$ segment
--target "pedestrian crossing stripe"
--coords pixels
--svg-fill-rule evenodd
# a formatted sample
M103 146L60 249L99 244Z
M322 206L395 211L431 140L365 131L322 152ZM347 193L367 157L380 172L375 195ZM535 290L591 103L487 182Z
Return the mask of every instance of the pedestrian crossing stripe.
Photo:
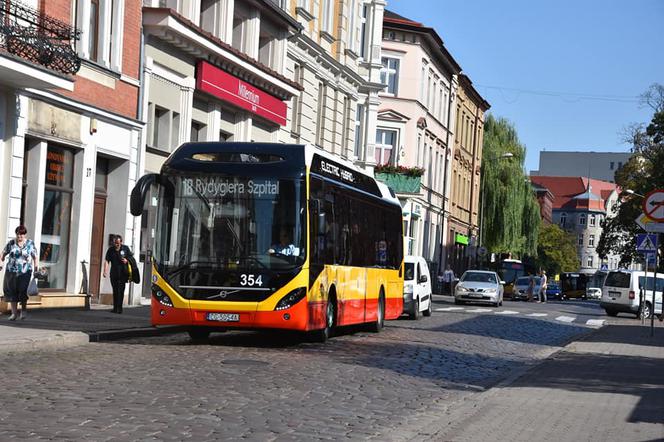
M521 312L509 310L498 310L483 308L478 308L468 309L464 307L446 307L444 308L437 308L433 311L442 312L453 312L451 311L469 313L488 313L492 312L498 315L516 315L521 314ZM599 327L607 325L607 321L605 320L591 319L586 321L586 326ZM576 321L577 317L566 316L562 315L555 318L555 320L562 322L569 323ZM529 313L524 316L533 317L547 317L549 313Z

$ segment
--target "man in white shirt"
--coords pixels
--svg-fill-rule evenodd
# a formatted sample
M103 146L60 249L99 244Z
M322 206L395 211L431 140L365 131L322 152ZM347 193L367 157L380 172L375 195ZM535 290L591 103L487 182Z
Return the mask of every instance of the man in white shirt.
M542 302L547 302L546 290L547 288L547 278L545 270L541 270L541 286L540 290L539 299Z

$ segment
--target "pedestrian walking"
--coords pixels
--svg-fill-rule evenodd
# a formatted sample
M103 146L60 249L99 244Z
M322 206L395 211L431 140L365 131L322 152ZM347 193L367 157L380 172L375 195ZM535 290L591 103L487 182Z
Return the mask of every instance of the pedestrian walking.
M27 228L23 225L19 225L15 230L16 238L9 241L6 245L0 257L0 261L4 262L5 258L8 258L5 275L3 290L5 300L10 303L11 309L10 321L14 321L18 316L18 304L21 303L20 319L23 320L27 318L27 305L28 297L27 290L34 272L35 274L38 269L38 262L37 251L34 242L27 238Z
M547 285L547 278L545 270L542 270L541 273L540 289L539 298L541 302L547 302L547 297L546 293Z
M455 275L449 264L448 264L443 274L443 281L445 282L448 295L452 295L452 284L455 278Z
M113 290L113 313L121 314L123 306L125 286L129 278L129 269L128 271L129 259L133 255L128 246L124 245L120 235L116 235L113 242L113 246L109 247L106 253L103 274L104 278L109 277L109 265L110 267L110 280Z

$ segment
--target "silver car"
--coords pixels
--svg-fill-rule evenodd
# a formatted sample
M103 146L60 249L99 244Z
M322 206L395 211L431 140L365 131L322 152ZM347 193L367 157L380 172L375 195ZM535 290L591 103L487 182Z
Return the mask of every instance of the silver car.
M497 273L492 271L472 270L464 272L456 286L455 291L455 304L462 304L467 302L486 303L490 304L496 307L502 305L504 289L503 284Z

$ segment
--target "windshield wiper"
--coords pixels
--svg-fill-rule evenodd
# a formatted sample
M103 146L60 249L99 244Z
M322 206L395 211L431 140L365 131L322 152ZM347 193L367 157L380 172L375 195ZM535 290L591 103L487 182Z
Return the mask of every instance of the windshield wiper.
M179 266L175 268L166 274L167 277L173 276L185 270L191 269L194 265L205 264L211 265L215 263L214 262L208 261L193 261Z
M266 270L270 270L270 268L262 262L260 260L257 256L251 255L247 255L245 256L241 256L237 258L237 261L244 260L246 260L254 262L260 265L260 267L261 267Z

